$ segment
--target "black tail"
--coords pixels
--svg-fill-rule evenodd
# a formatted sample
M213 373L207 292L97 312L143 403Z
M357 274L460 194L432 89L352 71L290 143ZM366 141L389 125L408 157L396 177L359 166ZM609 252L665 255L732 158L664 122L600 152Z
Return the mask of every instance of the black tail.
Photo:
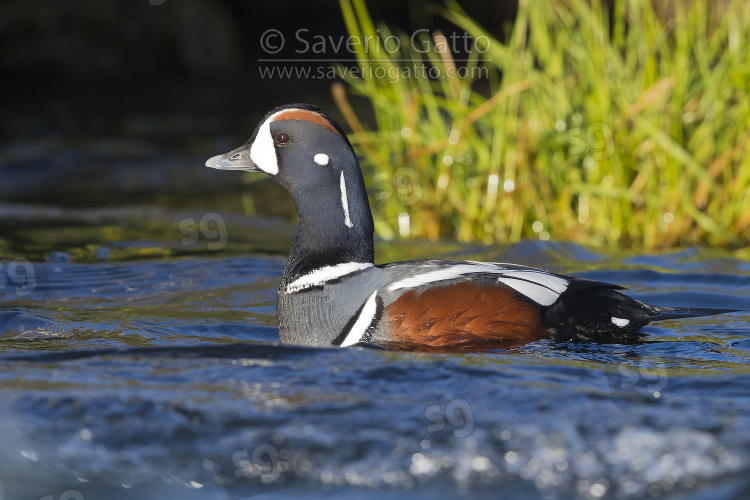
M732 309L690 308L680 308L662 307L646 304L625 295L612 288L603 286L598 288L589 288L569 294L563 294L555 304L543 310L543 322L551 338L557 341L588 341L614 343L630 343L639 341L644 335L639 329L652 321L712 315L737 311Z
M740 311L735 309L702 308L692 308L664 307L650 306L657 310L656 314L651 317L650 321L658 321L670 319L675 319L691 317L709 316Z

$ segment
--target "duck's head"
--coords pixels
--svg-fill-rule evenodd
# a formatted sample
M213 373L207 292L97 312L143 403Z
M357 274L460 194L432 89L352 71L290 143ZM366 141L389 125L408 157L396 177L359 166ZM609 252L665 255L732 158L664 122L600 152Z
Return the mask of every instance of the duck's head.
M318 107L307 104L290 104L275 108L263 118L248 141L241 146L225 154L212 157L206 162L206 166L217 169L264 173L270 176L291 194L297 209L298 219L290 264L295 264L295 259L305 260L297 266L314 268L319 264L328 265L342 262L372 262L372 245L373 223L362 176L357 158L343 130L331 117ZM330 258L324 259L326 253Z

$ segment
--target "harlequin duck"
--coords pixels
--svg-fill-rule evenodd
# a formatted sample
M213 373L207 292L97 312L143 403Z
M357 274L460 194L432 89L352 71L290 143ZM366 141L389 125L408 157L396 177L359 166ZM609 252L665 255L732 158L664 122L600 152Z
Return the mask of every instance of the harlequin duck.
M444 260L423 260L374 265L373 221L357 156L340 126L320 108L307 104L292 104L278 107L266 115L247 142L231 152L210 158L205 165L211 168L266 173L291 194L298 213L291 253L280 283L277 306L278 326L281 340L286 343L319 346L350 346L366 343L392 349L456 351L476 351L511 347L546 338L563 341L631 342L641 338L640 328L652 321L731 312L724 309L658 307L642 303L619 292L620 286L513 264Z

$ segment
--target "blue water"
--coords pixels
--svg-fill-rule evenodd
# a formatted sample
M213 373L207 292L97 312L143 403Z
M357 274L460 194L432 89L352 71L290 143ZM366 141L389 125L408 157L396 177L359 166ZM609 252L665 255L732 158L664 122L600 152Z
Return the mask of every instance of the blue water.
M611 498L738 499L750 496L750 312L668 321L647 327L648 339L640 345L558 344L543 340L518 349L471 354L414 354L363 349L309 348L279 345L275 319L276 287L285 262L283 256L258 253L245 256L216 254L206 257L151 258L121 262L69 263L65 254L49 256L51 262L3 261L0 279L0 498L75 499L295 498L302 493L315 498ZM567 244L529 242L505 248L442 248L410 244L402 254L517 262L626 285L633 296L660 305L750 309L750 264L730 253L691 249L660 255L610 255ZM388 254L399 254L399 246L389 245Z

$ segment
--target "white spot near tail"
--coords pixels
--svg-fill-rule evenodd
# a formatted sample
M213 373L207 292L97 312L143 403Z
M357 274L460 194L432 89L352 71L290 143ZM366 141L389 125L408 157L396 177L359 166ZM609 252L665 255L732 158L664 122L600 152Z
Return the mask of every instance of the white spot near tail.
M344 222L347 227L352 228L353 226L350 217L348 201L346 190L345 177L342 169L340 179L341 201L344 213L345 218Z
M376 302L377 292L375 290L367 300L357 319L344 340L340 345L343 347L353 345L360 341L374 320L377 310L377 304Z
M328 155L321 153L319 153L314 156L314 162L319 165L324 166L329 164L329 159Z
M619 327L624 327L630 324L630 320L621 318L613 317L611 317L611 319L612 323Z

